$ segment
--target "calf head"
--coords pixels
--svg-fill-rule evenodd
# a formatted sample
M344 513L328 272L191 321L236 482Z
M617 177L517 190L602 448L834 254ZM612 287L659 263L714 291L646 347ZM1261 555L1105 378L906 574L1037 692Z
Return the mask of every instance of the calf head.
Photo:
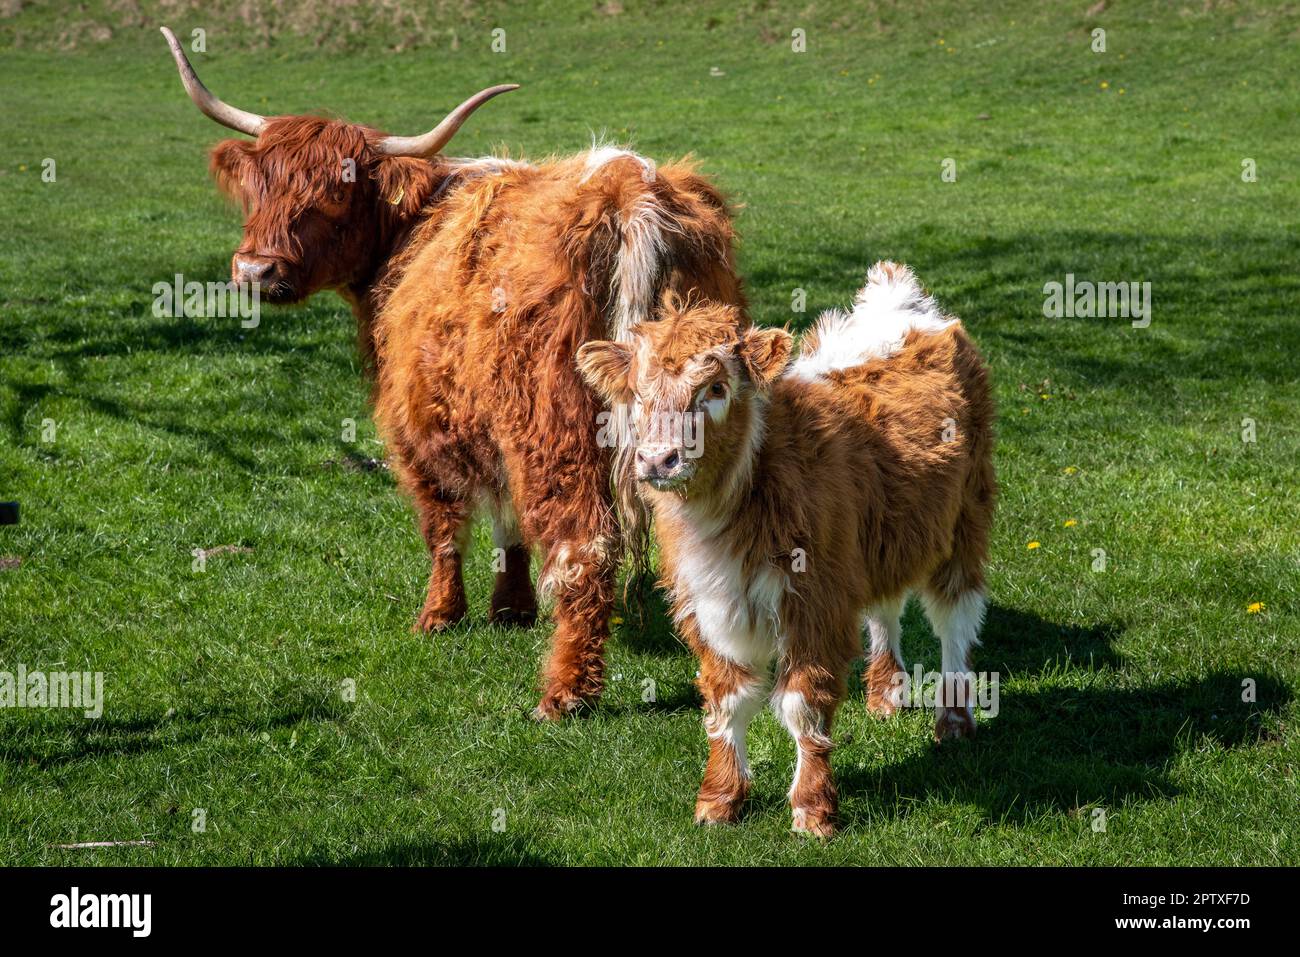
M203 86L170 29L163 29L187 94L204 114L224 126L256 138L222 140L211 152L211 169L221 189L241 203L246 215L243 239L231 260L232 281L258 283L263 297L272 302L295 302L323 289L367 284L392 250L393 241L411 223L449 169L432 161L473 111L493 96L518 88L514 85L491 86L465 101L429 132L413 137L385 135L367 127L314 116L265 117L227 105Z
M670 298L659 320L635 326L627 343L603 341L587 343L578 351L578 365L587 382L610 404L630 404L633 435L621 438L635 444L635 473L640 483L659 493L700 496L719 488L740 464L748 463L756 452L762 431L762 408L768 388L782 374L792 355L792 338L785 330L746 328L736 307L707 302L687 305Z

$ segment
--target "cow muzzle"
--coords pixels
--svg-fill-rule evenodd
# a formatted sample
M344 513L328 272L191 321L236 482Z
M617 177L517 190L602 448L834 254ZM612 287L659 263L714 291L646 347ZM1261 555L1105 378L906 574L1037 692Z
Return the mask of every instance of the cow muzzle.
M690 480L695 471L695 463L687 457L683 448L675 445L648 446L643 445L637 448L635 459L635 469L638 480L646 483L658 490L669 490L680 487Z
M288 271L283 263L271 257L242 253L236 253L232 260L231 270L232 280L237 284L257 285L261 298L271 303L284 303L296 301L297 295L294 284L289 281Z

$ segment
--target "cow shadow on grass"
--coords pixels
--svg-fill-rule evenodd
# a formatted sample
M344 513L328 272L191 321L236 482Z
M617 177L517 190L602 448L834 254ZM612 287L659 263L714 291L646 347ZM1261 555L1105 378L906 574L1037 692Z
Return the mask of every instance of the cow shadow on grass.
M1022 823L1046 813L1081 815L1093 807L1113 808L1128 799L1169 799L1181 792L1169 770L1181 754L1194 747L1240 748L1272 745L1274 719L1292 700L1291 688L1277 675L1216 670L1196 677L1173 677L1151 683L1124 673L1122 659L1110 645L1122 631L1117 625L1062 626L1021 611L992 607L974 663L975 671L998 673L1000 684L997 714L981 719L975 739L928 746L904 760L875 767L856 767L851 756L855 743L848 743L836 765L845 826L866 826L881 814L902 818L930 798L977 807L987 820ZM935 669L938 658L927 653L907 659ZM913 634L924 625L910 619L905 629Z
M320 292L303 305L262 306L256 327L244 328L239 317L211 318L153 315L150 288L132 289L125 302L93 302L74 314L57 312L33 344L21 340L22 331L0 329L0 349L52 363L61 373L53 383L12 382L17 399L1 427L6 427L14 445L33 447L45 459L57 459L60 453L41 444L24 416L53 400L70 400L103 417L183 440L243 472L255 472L260 466L253 452L273 427L291 438L315 438L312 424L294 415L292 409L319 403L320 382L353 382L360 402L365 380L356 343L355 323L347 306L334 293ZM144 367L128 368L126 382L106 380L101 360L175 361L205 379L204 388L151 389ZM229 274L228 259L181 264L186 277L222 280Z
M1241 701L1243 675L1216 671L1201 678L1169 680L1137 688L1064 686L1027 692L1003 691L998 716L983 721L975 740L930 747L900 763L869 770L841 767L838 777L846 826L866 826L874 815L904 817L929 798L976 806L989 821L1022 823L1048 812L1078 815L1091 806L1113 808L1129 798L1170 799L1181 792L1168 771L1179 754L1197 745L1230 748L1266 745L1271 741L1268 717L1283 709L1291 698L1286 684L1272 676L1254 676L1260 704Z
M288 685L274 692L272 708L243 707L233 703L195 704L157 715L104 716L87 720L77 709L41 710L29 709L0 724L0 763L15 766L58 767L102 758L127 757L187 745L225 735L249 737L307 723L347 720L351 709L332 687L299 687Z
M880 815L903 817L930 798L978 807L987 820L1023 822L1045 813L1085 814L1093 806L1114 807L1128 798L1169 799L1180 793L1169 772L1179 755L1196 745L1226 748L1269 746L1274 739L1273 717L1288 707L1293 695L1285 681L1271 674L1240 674L1222 670L1195 677L1175 677L1151 683L1124 673L1124 658L1113 647L1124 628L1115 622L1086 625L1054 623L1032 613L995 605L990 607L974 663L976 671L996 673L1000 683L997 715L982 719L975 740L928 746L904 760L877 767L856 767L852 752L866 743L848 741L839 750L835 764L845 826L866 826ZM687 653L675 637L662 594L655 590L649 597L646 627L623 630L622 641L639 651L664 657ZM905 611L903 651L909 669L919 663L925 671L939 669L939 644L915 601ZM862 707L860 664L844 708ZM684 690L681 699L659 709L672 711L698 707L697 697ZM784 795L754 795L755 804L784 804ZM1254 701L1243 701L1247 680L1253 683ZM917 732L930 734L929 713Z

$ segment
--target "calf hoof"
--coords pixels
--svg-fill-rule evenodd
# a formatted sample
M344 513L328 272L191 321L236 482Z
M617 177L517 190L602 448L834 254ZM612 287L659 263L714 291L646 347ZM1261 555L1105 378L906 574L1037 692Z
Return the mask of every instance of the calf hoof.
M700 826L726 824L734 824L740 819L746 796L743 792L735 795L726 795L706 797L702 795L697 799L694 817L695 824Z
M873 689L867 696L866 706L869 712L881 718L893 717L899 710L899 706L896 695L891 692L876 693Z
M537 607L531 607L518 608L506 606L494 606L489 611L489 621L493 624L510 627L531 627L537 620Z
M973 737L975 733L975 719L972 711L962 708L941 708L937 710L934 736L936 744L941 744L946 741L952 741Z
M812 836L822 840L830 839L836 831L835 818L835 811L826 809L794 807L793 812L791 832Z

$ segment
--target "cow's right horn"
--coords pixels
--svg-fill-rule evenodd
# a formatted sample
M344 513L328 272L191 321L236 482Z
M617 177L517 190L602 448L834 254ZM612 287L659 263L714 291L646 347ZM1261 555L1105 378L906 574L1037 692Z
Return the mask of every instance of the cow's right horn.
M266 125L265 117L230 106L211 93L198 78L175 36L167 26L161 28L176 63L183 84L189 96L202 113L217 122L231 129L256 137Z
M448 143L472 112L488 100L502 93L518 89L518 84L504 84L485 89L464 101L431 130L418 136L385 136L377 145L377 151L383 155L427 158L437 153Z

